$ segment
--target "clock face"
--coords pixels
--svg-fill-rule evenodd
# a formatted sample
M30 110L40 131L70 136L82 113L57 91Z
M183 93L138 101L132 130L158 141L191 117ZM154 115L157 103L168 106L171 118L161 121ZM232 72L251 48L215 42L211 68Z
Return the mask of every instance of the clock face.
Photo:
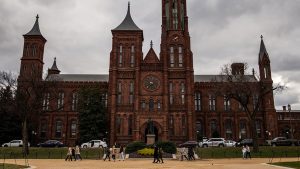
M145 77L143 82L144 86L147 90L153 91L157 89L159 87L160 83L159 79L151 75L150 75L146 77Z

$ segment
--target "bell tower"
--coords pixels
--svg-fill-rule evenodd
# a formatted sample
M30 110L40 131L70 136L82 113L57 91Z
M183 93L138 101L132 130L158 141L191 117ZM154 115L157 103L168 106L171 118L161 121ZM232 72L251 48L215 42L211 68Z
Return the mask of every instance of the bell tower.
M168 113L168 131L169 139L176 142L187 140L195 140L195 115L193 98L194 94L194 81L193 58L193 54L190 45L190 39L188 27L187 7L186 0L162 0L162 22L161 45L160 59L163 64L164 84L164 104L164 111ZM175 121L177 125L174 125Z

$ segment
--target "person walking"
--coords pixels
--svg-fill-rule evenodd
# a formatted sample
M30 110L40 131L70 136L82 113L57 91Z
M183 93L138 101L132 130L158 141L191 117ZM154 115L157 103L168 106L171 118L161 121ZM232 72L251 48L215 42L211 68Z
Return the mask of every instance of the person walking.
M188 159L186 149L187 148L184 147L180 148L181 160L182 162L184 159L184 157L187 161Z
M242 149L242 155L243 159L246 159L246 153L247 151L245 146L243 146Z
M73 148L69 147L67 153L67 157L66 155L65 161L68 161L66 160L71 161L72 161L72 149Z
M110 148L108 147L106 147L105 152L106 155L104 159L102 160L106 161L107 157L108 158L110 162Z
M163 151L161 146L158 150L158 158L159 162L162 161L160 162L164 163L163 158Z
M153 159L154 157L153 163L156 163L160 161L158 158L158 148L155 144L154 146L154 150Z
M112 152L112 159L115 163L116 157L116 149L113 145Z
M119 162L120 160L124 161L125 160L124 153L124 148L122 144L120 147L119 155L120 153Z
M77 160L81 159L79 160L82 160L82 158L80 154L80 149L78 145L77 145L75 149L75 159Z
M193 147L191 146L189 147L188 148L188 159L191 160L195 160L194 155Z
M74 157L75 162L76 161L75 152L75 148L73 146L71 151L72 153L71 152L73 159Z
M249 146L247 144L246 146L246 158L250 157L249 158L251 159L251 151Z

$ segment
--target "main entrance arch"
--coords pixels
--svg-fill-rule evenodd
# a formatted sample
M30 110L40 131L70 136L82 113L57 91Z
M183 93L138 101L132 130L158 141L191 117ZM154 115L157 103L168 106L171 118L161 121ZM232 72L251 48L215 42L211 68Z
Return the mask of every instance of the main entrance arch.
M158 140L162 140L162 129L161 125L157 122L153 120L153 124L155 137L155 142L160 141ZM147 127L147 122L145 122L141 127L141 131L140 135L141 137L141 141L144 141L146 144L147 140L147 134L149 134L149 129Z

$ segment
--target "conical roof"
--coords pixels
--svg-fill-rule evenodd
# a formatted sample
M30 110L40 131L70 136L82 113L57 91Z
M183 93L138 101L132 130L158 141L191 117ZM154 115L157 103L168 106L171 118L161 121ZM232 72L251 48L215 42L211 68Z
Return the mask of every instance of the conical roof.
M37 14L35 23L32 29L26 34L24 35L38 35L42 36L41 32L40 31L38 19L39 19L39 17Z
M54 62L50 70L59 71L60 71L57 66L56 62L56 58L54 58Z
M267 51L263 40L263 36L261 34L261 40L260 49L259 56L259 60L262 61L264 56L266 56L268 60L269 58L269 56Z
M131 16L130 9L130 3L128 3L128 7L127 14L125 18L119 26L112 30L128 30L139 31L141 30L134 22Z

